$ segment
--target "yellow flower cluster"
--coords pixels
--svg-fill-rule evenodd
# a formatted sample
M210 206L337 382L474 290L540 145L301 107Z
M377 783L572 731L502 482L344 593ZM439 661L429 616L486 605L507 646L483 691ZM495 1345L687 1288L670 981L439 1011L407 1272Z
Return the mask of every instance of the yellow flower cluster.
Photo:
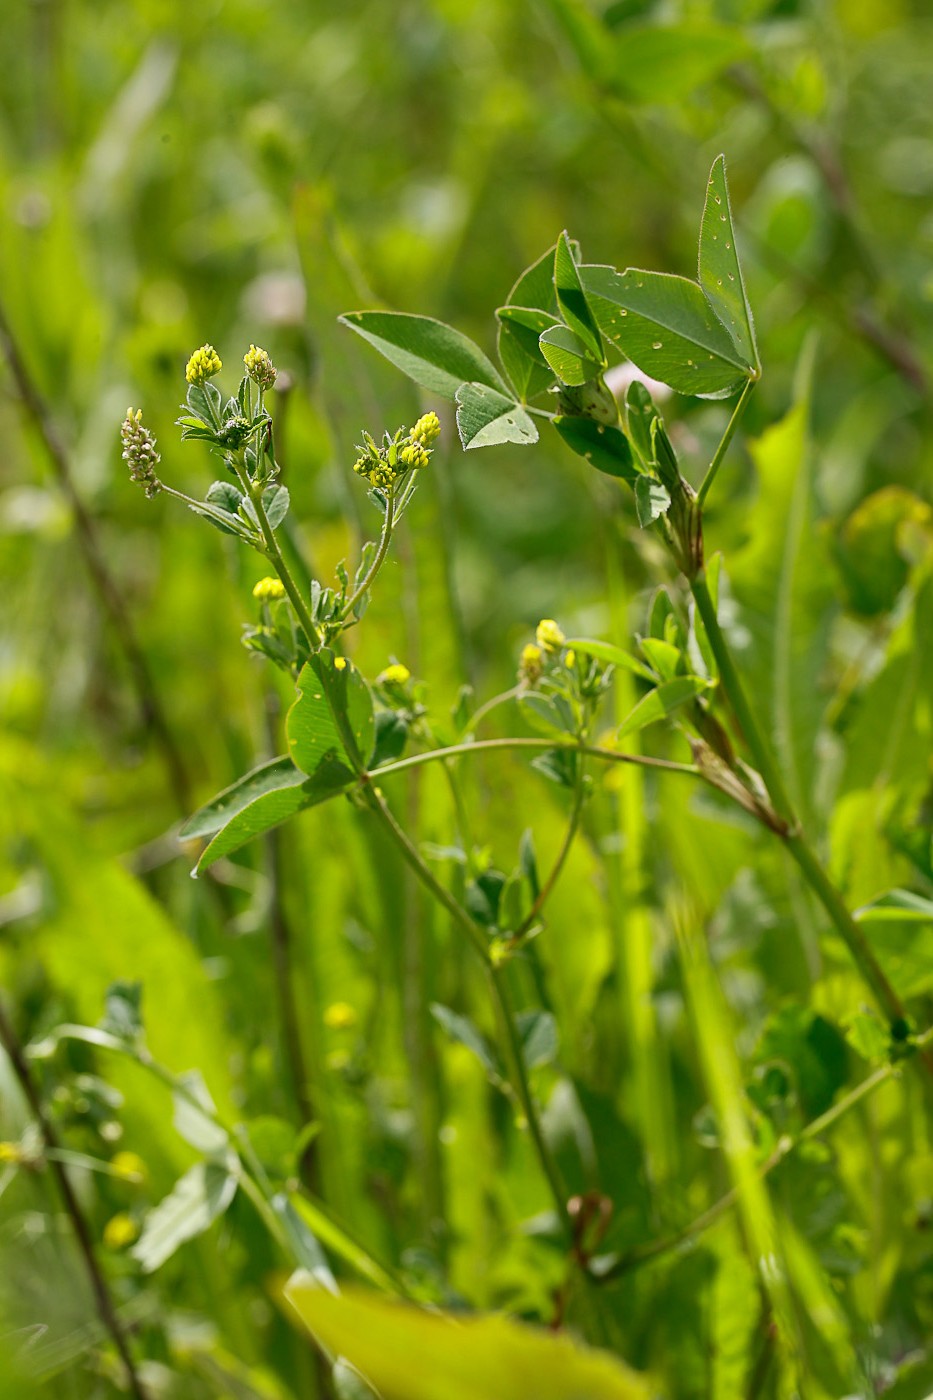
M566 641L565 635L554 619L547 618L540 621L536 630L536 642L543 651L552 656L558 653Z
M377 684L405 686L411 678L411 673L407 667L399 663L393 663L384 669L377 678Z
M540 679L543 672L543 654L541 648L532 643L527 643L521 653L518 676L520 683L529 686L535 686Z
M104 1227L103 1236L104 1244L108 1249L117 1250L125 1247L133 1242L139 1233L137 1224L129 1214L122 1212L112 1217Z
M274 384L277 376L277 371L268 354L264 349L251 344L249 350L244 356L244 363L248 377L263 390L271 388Z
M413 442L420 442L426 447L432 446L440 434L441 428L439 419L435 411L430 411L419 418L410 431L409 435Z
M359 448L361 455L354 465L353 471L365 478L374 486L387 491L410 470L419 470L428 465L433 445L440 433L440 422L436 413L430 411L419 418L410 430L400 429L391 441L387 434L382 445L378 446L369 434L364 433L364 445Z
M189 359L186 368L186 379L189 384L200 385L217 375L222 370L222 361L212 345L205 344L194 352Z
M262 603L266 603L278 600L285 596L285 587L278 578L266 577L257 582L254 586L252 592L253 597Z
M357 1022L357 1014L353 1007L346 1002L334 1002L325 1009L323 1018L325 1026L332 1030L343 1030L352 1028Z

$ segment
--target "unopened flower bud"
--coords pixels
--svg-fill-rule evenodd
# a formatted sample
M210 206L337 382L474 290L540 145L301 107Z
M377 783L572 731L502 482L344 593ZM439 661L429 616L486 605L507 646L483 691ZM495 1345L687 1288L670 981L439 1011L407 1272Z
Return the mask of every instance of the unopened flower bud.
M518 675L520 682L528 686L535 686L540 679L543 671L543 654L541 648L530 642L523 649L521 654Z
M186 368L186 379L189 384L200 385L217 375L222 370L222 361L212 345L206 344L194 352L189 359Z
M147 497L151 498L162 490L162 485L156 475L155 469L160 460L154 436L142 425L142 410L129 408L121 426L122 456L128 465L131 479L143 485Z
M273 577L264 577L255 584L252 591L252 596L262 603L266 603L278 600L285 596L285 588L280 579Z
M411 678L411 673L407 667L399 663L393 663L386 667L377 678L378 683L390 685L405 686Z
M414 441L402 448L399 454L400 459L403 465L410 468L419 469L425 467L429 460L429 453L420 442Z
M416 422L410 431L409 435L412 441L420 442L426 447L430 447L440 434L441 428L439 419L435 411L429 411Z
M244 361L247 376L263 390L273 387L278 373L267 352L251 343L249 350L244 356Z
M554 620L547 618L540 621L536 630L536 640L539 647L549 655L553 655L560 651L566 639L562 630Z

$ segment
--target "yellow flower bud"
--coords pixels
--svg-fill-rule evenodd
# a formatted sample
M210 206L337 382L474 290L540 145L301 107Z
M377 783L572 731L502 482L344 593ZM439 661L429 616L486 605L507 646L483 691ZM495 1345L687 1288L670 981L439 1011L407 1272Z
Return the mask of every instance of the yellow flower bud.
M441 428L437 413L430 411L418 420L412 428L409 435L413 441L420 442L426 447L430 447L440 434Z
M189 359L186 368L186 379L188 383L200 385L217 375L222 370L222 361L212 345L206 344L194 352Z
M110 1166L113 1173L118 1177L129 1182L136 1184L144 1182L148 1175L145 1163L139 1155L131 1151L120 1151L111 1159Z
M277 372L268 354L264 349L251 344L249 350L243 357L247 375L262 389L267 389L273 386L277 376Z
M536 641L543 651L551 655L557 654L566 640L565 635L554 619L547 618L540 621L536 630Z
M351 1028L358 1022L357 1013L351 1005L345 1002L335 1002L325 1009L323 1018L325 1026L332 1030L343 1030Z
M520 659L519 672L519 680L525 684L531 686L535 685L542 675L543 667L543 654L541 649L533 643L529 643L523 648Z
M401 449L399 455L401 462L407 467L418 469L425 467L429 460L429 453L419 441L413 441Z
M377 683L402 686L406 685L411 678L411 673L407 667L398 663L394 663L385 668L377 678Z
M125 1247L133 1242L139 1233L137 1224L129 1214L122 1212L114 1216L106 1223L103 1233L104 1244L108 1249L117 1250Z
M334 663L335 669L339 671L346 669L348 662L346 658L341 656L335 657Z
M3 1141L0 1144L0 1164L18 1164L24 1160L24 1155L22 1149L18 1143Z
M265 577L256 583L252 591L253 597L263 603L279 600L285 596L285 588L281 581L274 577Z

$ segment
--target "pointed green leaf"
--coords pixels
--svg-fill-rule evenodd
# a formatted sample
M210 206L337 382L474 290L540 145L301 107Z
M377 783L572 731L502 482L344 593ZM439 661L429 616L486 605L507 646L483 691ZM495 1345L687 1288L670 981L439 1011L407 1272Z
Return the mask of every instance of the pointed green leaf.
M538 431L533 421L524 408L513 399L483 384L477 383L466 383L459 386L456 396L457 406L457 425L464 450L506 443L532 444L538 440Z
M528 307L508 305L498 309L496 314L499 321L498 349L500 358L512 384L520 398L525 401L544 391L554 382L555 375L542 353L538 343L541 333L558 323L557 318L548 312Z
M567 638L566 646L584 654L613 665L618 666L650 682L654 682L654 675L642 662L621 648L610 643L584 638Z
M598 365L603 363L603 344L596 319L587 301L580 274L570 241L565 231L557 241L557 246L554 251L554 288L561 314L571 330L575 332Z
M634 464L631 448L627 439L620 429L597 422L591 418L566 415L559 415L552 422L565 444L601 472L634 484L640 474Z
M502 1084L504 1073L498 1055L472 1021L468 1018L439 1003L431 1003L430 1013L438 1024L452 1040L465 1046L479 1059L487 1073L495 1082Z
M667 490L661 483L646 475L640 475L635 483L635 498L637 518L640 526L644 528L666 513L671 504L671 498Z
M225 1151L229 1141L227 1131L216 1122L216 1107L201 1073L197 1070L190 1070L177 1076L178 1089L173 1090L173 1123L176 1130L183 1139L205 1155L212 1156Z
M200 857L195 870L199 874L221 858L234 852L260 835L280 825L290 818L347 790L357 782L357 776L331 752L320 762L314 776L306 778L300 773L301 783L264 793L238 812L213 838Z
M566 385L577 386L592 380L599 374L601 366L592 357L585 342L571 329L565 325L557 324L544 331L539 338L539 344L542 355L560 380Z
M699 286L690 280L669 274L630 269L621 274L609 266L587 265L580 269L584 287L602 330L643 372L667 384L679 392L700 397L724 398L748 378L748 367Z
M893 889L877 897L856 911L854 917L863 922L897 921L920 922L933 922L933 901L908 890Z
M215 835L238 813L265 793L299 785L305 780L306 775L296 767L289 756L276 758L258 766L221 792L201 808L180 827L179 836L182 841Z
M639 731L650 724L667 717L682 705L709 688L709 682L695 676L684 676L664 683L648 694L638 703L619 728L615 738L620 739L631 733Z
M529 1070L551 1063L556 1058L559 1047L559 1034L556 1020L551 1012L540 1010L532 1010L518 1014L516 1021L524 1062Z
M373 702L368 687L353 663L325 648L313 655L300 673L297 684L298 697L288 712L286 730L290 753L297 766L310 776L315 775L326 760L330 777L335 783L343 769L347 780L363 769L372 751L374 738Z
M546 312L556 319L558 310L558 305L554 281L554 273L556 246L555 244L525 270L516 281L508 296L507 305Z
M214 1161L196 1163L177 1183L172 1190L147 1216L142 1235L131 1251L145 1273L152 1272L168 1260L182 1243L203 1233L230 1205L237 1190L236 1159L232 1152L225 1163Z
M459 386L465 382L477 382L505 392L505 384L493 365L475 343L461 333L433 318L384 311L359 311L343 314L339 320L362 336L392 363L422 387L449 400L454 400Z
M725 158L721 154L714 164L710 174L699 239L699 281L714 309L749 367L756 371L760 369L753 319L739 262L726 177Z
M392 1302L380 1296L349 1288L336 1298L296 1274L285 1287L286 1297L323 1346L350 1359L387 1400L546 1400L647 1400L652 1392L642 1379L609 1354L582 1346L569 1335L531 1328L502 1317L449 1316Z

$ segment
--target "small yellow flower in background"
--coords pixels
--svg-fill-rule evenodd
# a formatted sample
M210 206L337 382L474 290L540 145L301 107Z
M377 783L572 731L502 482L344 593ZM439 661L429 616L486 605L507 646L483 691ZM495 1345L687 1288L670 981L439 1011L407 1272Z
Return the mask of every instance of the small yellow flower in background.
M222 370L222 361L212 345L206 344L194 352L189 359L186 368L186 379L189 384L202 384L217 375Z
M111 1169L116 1176L131 1183L139 1184L145 1181L148 1175L145 1163L139 1155L131 1151L120 1151L114 1155L110 1163Z
M358 1022L357 1013L351 1005L345 1002L335 1002L325 1009L323 1018L325 1026L332 1030L343 1030L351 1028Z
M406 685L411 678L411 673L407 667L399 663L394 663L385 668L377 678L377 683L402 686Z
M334 662L335 670L342 671L347 667L348 663L346 658L341 656L335 658Z
M405 466L416 469L420 469L426 466L429 460L429 454L425 447L419 441L415 441L401 449L399 456L401 461Z
M528 685L534 686L542 675L543 667L543 654L541 648L532 643L528 643L522 650L519 667L519 680Z
M104 1227L103 1236L104 1243L107 1248L115 1250L121 1249L132 1243L136 1239L139 1232L137 1224L129 1214L121 1212L111 1218Z
M18 1143L3 1141L0 1144L0 1164L18 1164L24 1160L24 1155L22 1149Z
M547 618L540 621L536 630L536 640L538 645L542 650L550 655L556 654L562 647L566 639L562 630L553 619Z
M431 411L421 417L412 428L409 435L412 441L421 443L428 448L440 435L441 428L439 418L435 412Z
M575 651L572 648L567 650L564 660L565 666L569 669L573 669L576 661Z
M270 577L265 577L255 584L252 591L253 597L263 603L278 600L285 596L285 587L278 578Z
M277 371L268 354L264 349L251 344L249 350L243 357L247 375L262 389L268 389L274 385L277 375Z

